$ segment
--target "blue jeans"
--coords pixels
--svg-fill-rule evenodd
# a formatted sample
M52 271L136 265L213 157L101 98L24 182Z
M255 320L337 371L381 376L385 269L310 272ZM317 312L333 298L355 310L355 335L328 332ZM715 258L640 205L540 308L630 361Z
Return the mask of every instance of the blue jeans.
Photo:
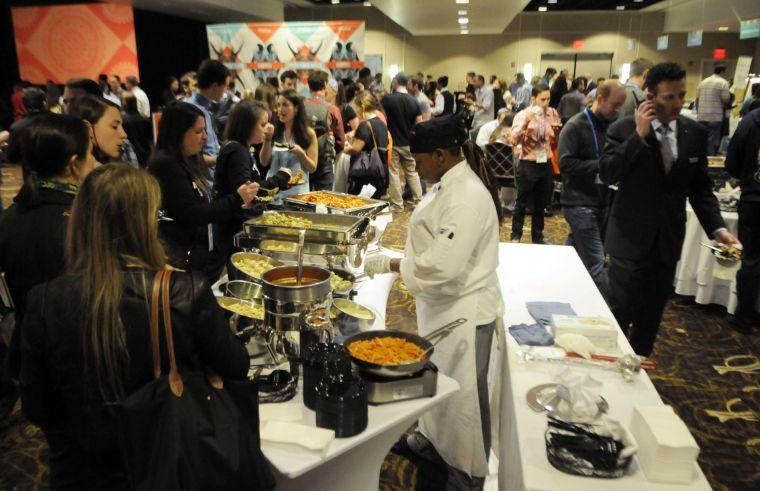
M608 301L609 295L609 281L605 265L605 256L601 231L603 224L605 210L601 207L572 206L563 208L564 216L570 227L571 233L568 237L566 244L573 245L603 297Z

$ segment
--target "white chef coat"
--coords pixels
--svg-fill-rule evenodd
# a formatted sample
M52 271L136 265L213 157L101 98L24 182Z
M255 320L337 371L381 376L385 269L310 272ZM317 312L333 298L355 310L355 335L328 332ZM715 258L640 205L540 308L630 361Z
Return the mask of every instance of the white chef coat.
M420 431L431 441L442 458L450 465L470 475L483 477L488 474L487 455L485 454L477 390L475 347L476 326L488 324L502 317L504 306L496 271L498 260L499 227L494 203L488 191L466 161L462 161L445 173L440 182L431 188L412 214L404 257L400 265L401 276L407 288L416 298L418 330L422 336L458 318L465 318L468 322L454 330L452 334L437 344L431 358L441 372L457 380L461 390L443 404L426 413L420 420ZM499 366L506 349L495 348L504 341L501 325L497 322L489 365L489 393L492 428L492 443L496 444L500 414L498 402Z

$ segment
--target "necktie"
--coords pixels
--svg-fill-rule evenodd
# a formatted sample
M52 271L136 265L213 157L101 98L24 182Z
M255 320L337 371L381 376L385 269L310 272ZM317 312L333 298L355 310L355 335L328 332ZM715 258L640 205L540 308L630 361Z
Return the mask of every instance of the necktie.
M666 174L670 174L669 173L672 167L674 158L668 135L670 129L667 125L662 125L656 130L661 134L660 143L660 150L663 161L664 168Z

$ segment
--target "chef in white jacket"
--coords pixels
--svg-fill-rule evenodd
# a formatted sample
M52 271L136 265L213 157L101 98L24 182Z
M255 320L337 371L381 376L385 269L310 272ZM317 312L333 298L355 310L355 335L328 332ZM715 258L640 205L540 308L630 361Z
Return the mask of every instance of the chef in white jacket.
M498 260L499 226L495 203L479 174L474 172L462 152L462 145L469 145L463 123L454 114L417 124L410 144L421 177L429 183L428 192L412 213L403 260L380 255L366 259L365 272L369 275L398 272L409 291L415 295L419 335L424 335L459 318L468 320L436 345L432 359L441 372L457 380L461 389L445 403L428 412L420 420L418 430L405 441L411 451L430 460L442 459L448 466L447 489L481 489L488 470L488 456L498 434L500 412L498 405L499 383L505 349L502 324L503 302L496 271Z

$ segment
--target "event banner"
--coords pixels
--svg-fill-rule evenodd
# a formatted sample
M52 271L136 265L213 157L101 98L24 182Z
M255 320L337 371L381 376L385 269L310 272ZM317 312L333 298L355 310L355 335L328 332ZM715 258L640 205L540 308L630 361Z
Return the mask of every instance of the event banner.
M43 84L48 80L58 83L65 83L69 78L82 77L97 79L99 74L117 74L121 76L138 75L138 63L132 7L128 5L99 3L43 7L15 7L11 10L14 34L21 78L36 84Z
M303 22L220 24L207 26L210 56L224 62L235 74L236 84L244 89L253 90L259 82L278 75L284 70L293 70L297 72L301 81L305 83L309 73L314 70L327 71L333 79L356 78L359 70L364 66L364 39L365 25L363 21L320 21L316 22Z

